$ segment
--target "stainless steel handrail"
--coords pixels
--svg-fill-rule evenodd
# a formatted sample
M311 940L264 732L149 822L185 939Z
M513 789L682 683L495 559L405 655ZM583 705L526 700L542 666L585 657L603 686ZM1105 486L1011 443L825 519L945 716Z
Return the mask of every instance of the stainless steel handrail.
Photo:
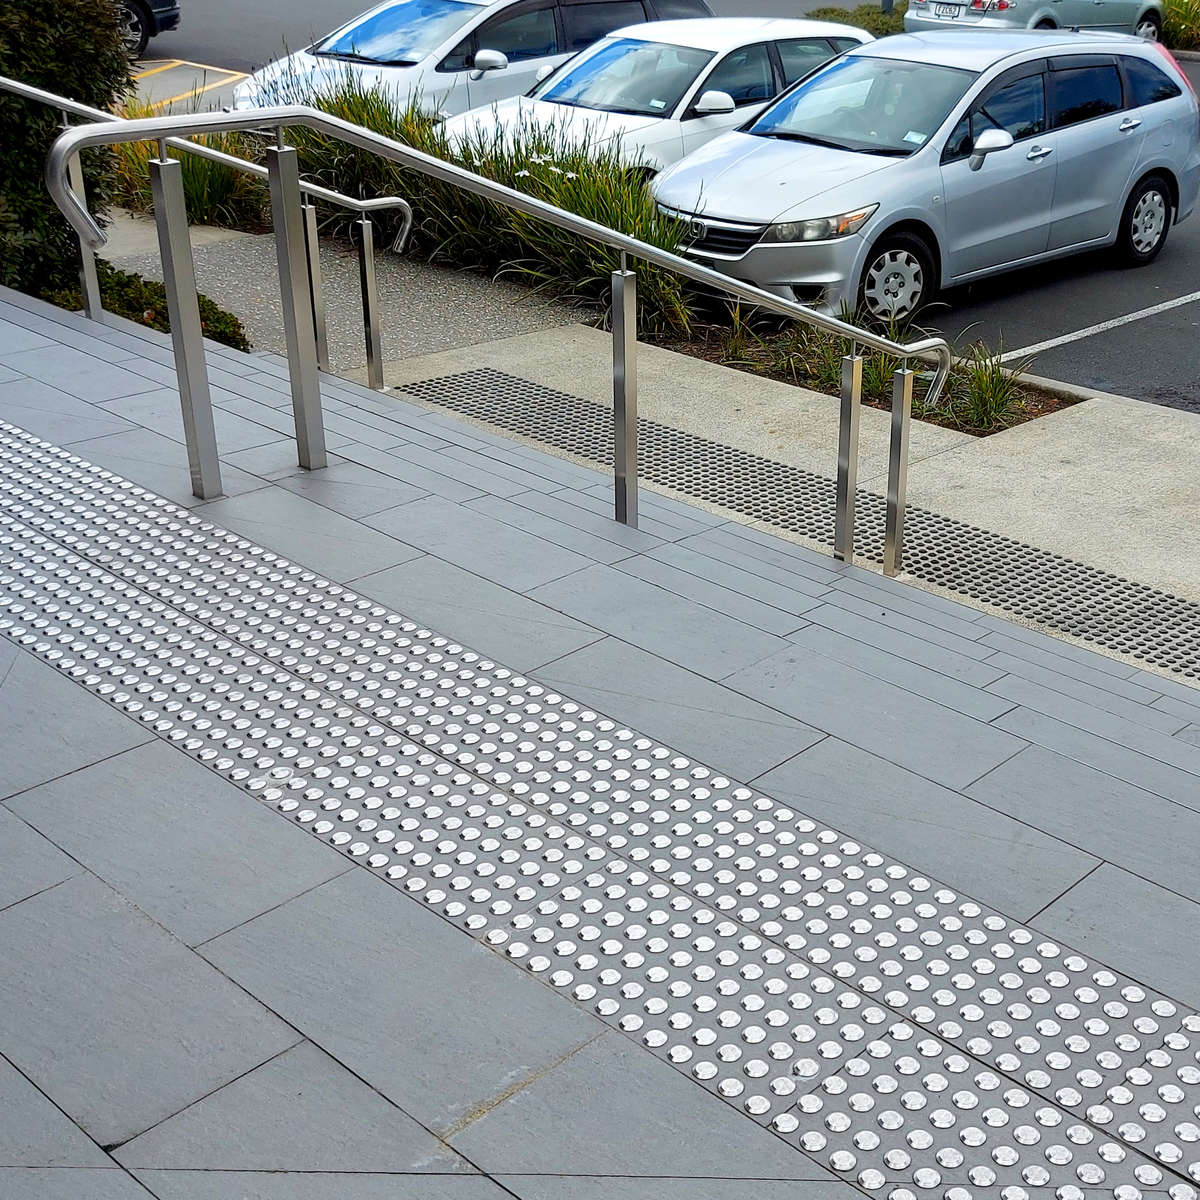
M900 359L921 358L937 362L927 401L935 404L946 384L953 361L949 345L937 337L902 344L813 310L566 211L389 138L310 107L290 105L244 113L210 113L110 121L102 127L75 126L66 130L53 146L46 165L47 188L88 249L103 247L106 237L71 184L71 168L83 148L134 141L158 140L163 151L151 172L162 173L166 146L178 138L214 133L257 130L275 132L277 145L267 152L273 201L300 194L294 151L284 145L284 130L295 125L307 127L612 249L621 254L621 270L614 273L614 304L620 295L623 313L614 343L614 395L616 424L623 437L616 447L617 512L636 524L636 384L631 355L637 339L624 314L635 312L635 275L626 269L626 257L637 258L749 304L842 337L856 347L865 347ZM295 339L294 312L289 324L289 360L293 370L293 395L302 465L315 466L324 462L319 393L315 393L315 370L305 369L312 338ZM893 414L885 540L885 572L895 573L901 565L909 411ZM303 246L303 225L297 221L293 230L288 213L276 212L276 230L282 282L295 293L297 245ZM839 503L850 506L848 521L839 513L839 558L852 559L854 488L839 486ZM858 405L858 389L843 396L843 426ZM857 456L857 437L844 440L849 456ZM907 390L898 386L895 394L911 396L911 381ZM843 485L843 465L839 462L839 485Z

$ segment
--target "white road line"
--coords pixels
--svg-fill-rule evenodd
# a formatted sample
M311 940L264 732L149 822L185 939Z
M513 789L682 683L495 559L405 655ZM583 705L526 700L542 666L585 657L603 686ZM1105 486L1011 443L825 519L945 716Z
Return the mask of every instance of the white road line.
M1200 290L1124 316L1105 321L1089 327L1045 341L1007 352L1001 355L1001 362L1036 354L1076 341L1192 303L1200 299Z

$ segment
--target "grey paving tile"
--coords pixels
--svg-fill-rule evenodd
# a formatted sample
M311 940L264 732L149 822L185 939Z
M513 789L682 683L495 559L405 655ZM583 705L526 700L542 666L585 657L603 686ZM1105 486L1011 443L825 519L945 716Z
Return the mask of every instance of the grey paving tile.
M0 800L116 753L152 740L145 730L46 664L0 638L0 744L7 750L0 758Z
M1191 725L1181 730L1175 735L1190 744L1200 746L1200 724L1196 725Z
M484 444L472 444L472 434L455 430L456 440L439 450L439 457L452 459L462 464L470 473L465 477L469 480L479 473L489 480L488 491L495 495L516 495L531 491L552 492L559 486L554 481L542 479L532 464L513 464L503 454L495 452L504 444L504 439L494 438L495 446Z
M30 350L52 345L52 339L42 334L34 332L8 319L2 319L0 323L0 360Z
M1136 668L1130 676L1131 681L1159 694L1172 697L1186 704L1200 705L1200 680L1187 680Z
M511 1200L511 1193L492 1181L481 1177L356 1173L326 1174L260 1173L209 1171L138 1171L138 1175L160 1200L330 1200L335 1197L339 1200Z
M1196 932L1200 927L1200 906L1108 863L1102 865L1037 917L1035 926L1077 949L1094 956L1148 986L1156 988L1194 1008L1200 1006L1200 956L1195 954Z
M754 781L763 792L777 799L1000 910L1023 919L1038 911L1098 864L1099 860L1060 840L840 740L831 737Z
M665 745L716 765L736 779L750 779L820 740L823 735L796 720L644 651L610 637L559 659L536 673L538 678L640 732L661 740Z
M449 1140L481 1169L491 1174L574 1174L828 1180L825 1170L784 1142L618 1033L610 1032L485 1113Z
M114 1157L131 1168L314 1172L472 1172L461 1158L396 1107L311 1043L305 1041L201 1100L118 1149Z
M478 455L466 455L467 461L463 461L463 455L448 454L448 446L425 446L410 442L394 446L389 452L396 458L456 480L465 486L479 489L481 493L502 496L511 496L529 490L530 481L518 472L494 460Z
M221 500L196 508L205 518L232 530L253 541L333 579L344 580L390 567L418 556L418 549L276 486L243 496Z
M223 970L349 1068L428 1127L440 1132L527 1076L538 1073L601 1030L601 1025L495 954L459 934L417 902L364 871L353 871L209 943L203 952Z
M481 488L465 484L454 478L397 456L389 451L367 446L356 445L343 449L343 457L368 467L390 477L405 482L422 491L460 503L480 496L484 493Z
M657 502L666 499L642 488L639 494L639 528L644 532L667 541L674 541L711 528L714 522L700 519L709 515L696 508L697 519ZM570 493L570 501L578 506L601 516L612 516L614 509L614 488L610 477L607 482L593 485Z
M40 438L61 445L129 430L134 427L130 422L37 380L20 378L0 385L0 419L17 426Z
M296 441L290 436L285 438L241 451L230 452L222 451L222 462L264 479L277 479L283 476L299 473L305 469L298 466ZM332 452L327 455L330 467L346 461L341 455Z
M963 657L985 659L992 653L991 648L983 645L975 638L976 628L969 622L948 616L932 609L922 609L914 603L905 603L905 612L890 598L873 589L857 587L857 591L867 591L867 598L846 590L847 586L858 586L841 582L825 598L828 603L842 608L867 620L951 651Z
M980 637L979 633L972 634L963 626L976 624L980 610L921 586L918 582L907 579L891 578L880 573L878 569L851 564L839 573L837 585L841 591L874 601L921 619L929 619L930 613L938 613L955 620L945 627L949 630L961 629L963 636L971 638Z
M1200 693L1197 693L1196 700L1192 702L1185 702L1172 695L1167 695L1156 697L1151 707L1188 724L1200 724Z
M978 653L964 654L906 630L899 629L886 618L868 617L837 604L823 604L809 610L805 615L810 622L933 670L954 680L979 688L999 678L1005 672L1002 668L980 660Z
M28 377L38 379L50 387L94 404L156 390L158 385L144 375L102 360L73 347L59 344L41 347L6 356L5 362Z
M989 721L1012 707L1013 703L991 695L978 687L875 645L824 626L822 618L840 610L830 606L814 611L814 623L790 636L790 641L813 652L830 658L982 721ZM888 642L887 636L881 636L876 641Z
M0 363L0 384L24 378L21 373Z
M799 648L792 647L723 680L733 688L793 715L817 728L955 789L972 782L1020 749L1023 743L1009 734L853 668Z
M661 544L658 539L615 522L611 517L603 518L564 502L555 495L528 492L512 498L487 496L468 502L468 507L501 522L581 554L595 562L610 563L625 559L643 549Z
M1153 879L1200 902L1200 814L1047 749L1035 745L1021 752L967 789L968 795L1129 871Z
M358 518L409 503L428 494L417 487L382 475L358 463L340 462L320 471L312 472L299 469L279 479L278 485L348 517Z
M719 531L688 538L674 544L681 553L700 555L703 560L721 564L732 576L747 580L750 586L755 586L754 580L783 588L789 593L814 599L825 597L830 589L829 579L814 579L811 574L795 571L789 565L765 559L745 551L749 548L758 548L752 543L742 543L731 537L717 542ZM663 553L658 556L682 566L684 559Z
M724 559L729 554L737 555L754 563L761 563L807 579L821 587L822 592L833 585L847 568L827 556L820 556L805 548L743 525L728 524L719 528L708 530L689 539L687 544L715 548Z
M1024 707L1073 725L1113 742L1189 772L1196 776L1200 789L1200 752L1178 741L1165 732L1151 729L1088 703L1068 696L1037 683L1009 675L988 686L988 691L1005 697Z
M93 876L79 876L0 913L0 959L7 968L0 976L0 1050L101 1146L119 1144L298 1041L297 1034Z
M459 564L512 590L525 591L588 566L589 560L572 551L435 496L368 518L368 524L440 558Z
M1183 806L1200 811L1200 790L1193 774L1112 742L1100 736L1026 708L1019 707L995 720L994 725L1007 730L1028 741L1048 748Z
M138 427L104 437L72 443L71 451L92 463L114 472L179 504L190 507L198 502L192 491L186 448L182 443L150 430ZM262 487L261 480L224 460L221 465L222 483L226 496L238 495Z
M0 1057L0 1169L8 1167L112 1167L112 1161L86 1134L57 1108L27 1079L6 1060ZM0 1185L0 1195L10 1195Z
M1014 676L1125 720L1168 734L1175 733L1187 719L1152 704L1156 697L1150 692L1147 700L1132 699L1045 667L1034 665L1019 657L998 651L986 662ZM1122 686L1126 682L1113 678L1112 682Z
M82 871L82 867L4 806L0 804L0 910L38 893Z
M0 1194L7 1200L154 1200L152 1193L121 1169L111 1167L107 1169L16 1168L0 1169Z
M154 430L182 444L185 436L178 393L172 389L158 387L146 393L113 401L105 405L104 410L143 427ZM218 397L214 395L214 424L218 449L222 457L230 453L279 440L280 432L236 414L224 410L218 403Z
M1077 666L1122 678L1131 678L1138 672L1129 664L1019 624L1011 620L988 613L980 613L975 623L997 637L1024 644L1032 661L1040 661L1043 655L1052 655L1056 659L1064 659ZM1010 647L985 634L983 641L1014 653L1027 653Z
M983 642L996 651L994 657L1008 664L1008 672L1035 679L1042 678L1036 672L1048 672L1057 677L1064 677L1126 699L1149 704L1162 694L1133 680L1108 671L1085 665L1018 638L992 632L984 637ZM1027 674L1026 668L1030 668L1036 674Z
M200 943L348 869L344 856L266 809L245 792L159 740L10 799L8 806L188 945Z
M352 588L514 669L526 672L602 638L602 633L538 602L433 556L426 556L353 581Z
M610 567L596 565L529 593L536 599L615 636L714 680L777 652L783 640Z
M838 1179L788 1181L755 1179L735 1180L691 1177L681 1178L648 1177L640 1178L605 1176L535 1176L503 1175L498 1180L523 1200L847 1200L855 1200L863 1194Z

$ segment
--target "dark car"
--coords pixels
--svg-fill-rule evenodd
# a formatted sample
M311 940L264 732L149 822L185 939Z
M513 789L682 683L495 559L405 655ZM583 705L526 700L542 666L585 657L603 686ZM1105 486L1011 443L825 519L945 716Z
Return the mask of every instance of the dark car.
M139 58L144 54L150 38L164 31L177 28L180 21L180 8L176 0L121 0L121 18L126 47L132 58Z

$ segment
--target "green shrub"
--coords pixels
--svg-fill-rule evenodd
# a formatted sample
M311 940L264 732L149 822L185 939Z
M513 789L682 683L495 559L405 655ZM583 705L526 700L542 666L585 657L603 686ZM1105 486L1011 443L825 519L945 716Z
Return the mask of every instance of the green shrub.
M197 155L171 150L169 155L181 161L183 186L189 219L196 224L262 229L269 225L269 195L266 182L248 173L230 168ZM115 169L113 201L137 212L151 212L153 208L148 162L158 154L156 142L120 143L114 147ZM261 156L261 140L239 131L196 138L192 140L231 155L255 162ZM131 97L116 110L129 120L153 116L157 111L153 104Z
M850 10L833 6L815 9L807 15L808 19L830 21L852 25L866 30L876 37L903 32L903 18L908 4L902 1L896 4L891 13L884 13L879 5L864 4Z
M93 106L109 110L130 89L129 64L121 37L116 6L109 0L4 0L0 5L0 74ZM78 271L78 241L46 191L43 173L47 154L59 131L60 115L56 110L0 92L0 258L0 284L35 293L67 286ZM102 212L112 191L112 156L107 152L92 152L83 157L92 211Z
M96 261L104 310L161 332L170 330L165 289L162 283L116 269L102 259ZM247 351L252 348L239 319L219 307L207 296L199 293L198 298L203 332L206 337L237 350ZM50 302L72 311L81 309L82 300L78 285L49 292L44 296Z
M1175 49L1200 50L1200 0L1167 0L1163 39L1166 44Z

